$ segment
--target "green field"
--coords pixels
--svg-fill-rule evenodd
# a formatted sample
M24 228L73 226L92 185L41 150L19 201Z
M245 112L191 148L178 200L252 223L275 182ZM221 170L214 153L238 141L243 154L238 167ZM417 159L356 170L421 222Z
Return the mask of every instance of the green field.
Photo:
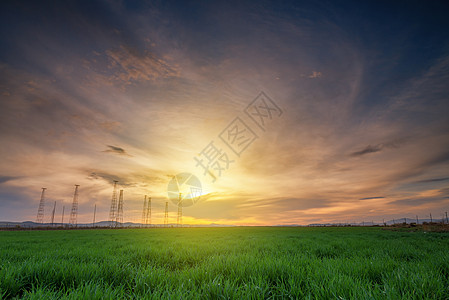
M390 231L379 228L259 228L238 227L234 228L193 228L90 230L0 232L0 298L16 298L47 299L51 298L88 299L168 298L233 299L405 299L449 299L449 233L401 232Z

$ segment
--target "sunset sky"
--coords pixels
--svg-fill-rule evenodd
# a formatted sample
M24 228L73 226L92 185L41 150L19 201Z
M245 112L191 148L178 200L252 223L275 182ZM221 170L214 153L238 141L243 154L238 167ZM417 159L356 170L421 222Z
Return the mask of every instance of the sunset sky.
M113 180L124 190L124 222L141 222L144 194L153 198L153 223L162 223L169 181L175 174L192 173L199 179L203 188L199 202L184 209L184 223L252 225L301 224L324 222L355 222L419 216L439 218L449 209L449 22L447 1L223 1L98 1L3 1L0 5L0 221L35 221L42 187L47 188L44 222L49 222L53 203L57 201L56 220L60 220L63 205L68 219L75 184L79 184L79 223L92 222L93 207L97 206L97 220L108 220ZM215 181L195 161L211 142L232 161ZM271 100L272 114L262 130L244 111L262 91ZM233 122L240 122L250 129L254 137L239 156L224 141ZM170 219L176 223L176 205L170 202Z

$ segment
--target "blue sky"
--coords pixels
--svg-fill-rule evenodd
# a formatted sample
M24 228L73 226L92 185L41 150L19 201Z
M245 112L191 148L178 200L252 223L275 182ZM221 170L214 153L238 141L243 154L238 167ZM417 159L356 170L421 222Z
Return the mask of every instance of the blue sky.
M204 186L200 203L184 209L185 222L262 225L373 220L443 214L449 207L449 117L449 34L448 5L443 1L376 1L360 3L356 1L311 2L247 1L201 1L189 3L182 1L6 1L1 4L0 100L0 221L35 220L41 188L47 187L47 208L45 218L49 219L50 203L57 201L57 214L70 207L75 184L80 184L79 222L90 222L94 204L100 219L108 219L112 181L117 179L125 194L125 221L140 222L144 194L153 197L154 219L162 221L168 183L175 174L188 172L197 176ZM251 126L258 138L238 158L221 142L219 135L237 116ZM194 159L212 141L235 160L215 183L197 167ZM243 110L263 90L282 110L282 116L273 119L263 132L246 116Z

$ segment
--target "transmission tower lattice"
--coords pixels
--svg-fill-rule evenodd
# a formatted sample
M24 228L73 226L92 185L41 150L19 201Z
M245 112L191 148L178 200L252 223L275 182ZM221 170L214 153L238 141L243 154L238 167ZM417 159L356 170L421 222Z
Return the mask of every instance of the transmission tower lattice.
M178 227L182 226L182 193L179 193L178 206L177 224Z
M111 228L112 227L114 227L114 223L116 218L117 202L117 182L119 181L114 180L114 184L112 197L110 210L109 219Z
M148 199L146 211L146 217L145 224L147 225L151 225L151 197L148 198Z
M77 224L78 203L78 187L81 185L75 185L75 189L72 206L69 223L72 225L76 226Z
M144 196L144 201L142 215L142 225L146 225L146 219L147 203L147 195Z
M53 227L54 223L55 212L56 204L56 200L54 203L53 212L52 210L51 224Z
M42 188L41 197L38 210L36 221L36 223L43 223L44 214L45 198L45 192L46 188Z
M116 226L122 226L123 222L123 190L120 190L118 206L116 220Z
M166 202L165 207L164 222L164 226L167 227L168 227L168 202Z

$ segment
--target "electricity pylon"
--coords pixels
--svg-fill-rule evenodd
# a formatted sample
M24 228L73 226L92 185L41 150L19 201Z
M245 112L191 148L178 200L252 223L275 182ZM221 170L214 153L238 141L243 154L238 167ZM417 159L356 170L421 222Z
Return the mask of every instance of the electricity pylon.
M164 226L167 227L168 227L168 202L166 202L165 207L164 222Z
M52 213L51 222L51 226L54 226L54 222L55 210L56 206L56 202L55 200L53 209Z
M69 223L72 225L76 226L77 224L78 203L78 189L79 185L75 185L75 189L72 206Z
M148 199L146 211L146 217L145 224L147 225L151 225L151 197L148 197Z
M146 220L147 206L147 195L144 196L144 201L142 215L142 226L144 226L144 228L146 224Z
M122 226L123 224L123 190L120 190L118 206L116 220L116 226Z
M38 210L36 221L36 223L43 223L44 214L45 198L45 192L46 188L42 188L41 197Z
M182 193L179 193L178 206L177 224L178 227L182 227Z
M119 181L114 180L113 192L111 202L110 212L109 219L110 223L110 227L114 227L114 223L116 218L117 202L117 182Z

